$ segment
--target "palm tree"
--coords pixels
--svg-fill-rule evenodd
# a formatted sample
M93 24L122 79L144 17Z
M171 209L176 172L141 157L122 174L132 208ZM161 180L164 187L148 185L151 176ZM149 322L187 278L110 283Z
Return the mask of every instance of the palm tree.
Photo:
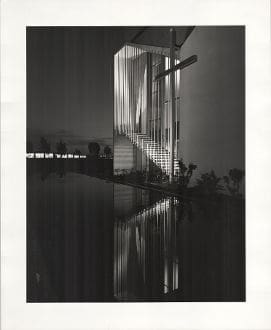
M96 142L90 142L88 145L89 152L91 156L93 156L98 157L100 150L100 145Z
M184 163L182 159L178 162L179 164L180 171L179 178L179 184L181 188L186 188L188 185L193 174L194 170L196 170L197 167L198 166L192 163L189 163L188 168Z
M75 155L81 155L81 151L79 149L75 149L74 154Z
M223 190L223 187L220 183L221 178L217 177L214 171L212 170L211 169L210 173L205 173L201 175L200 179L197 179L197 186L200 191L205 194L210 195L214 194L221 190Z
M239 194L240 184L241 183L243 179L245 174L244 170L236 169L238 168L234 168L229 170L229 174L228 176L224 176L223 178L228 190L229 191L231 195L237 195Z
M67 150L66 143L64 143L61 139L56 145L56 147L57 153L62 155L67 153Z
M104 153L106 156L107 157L111 156L112 152L111 148L108 146L108 145L104 147Z

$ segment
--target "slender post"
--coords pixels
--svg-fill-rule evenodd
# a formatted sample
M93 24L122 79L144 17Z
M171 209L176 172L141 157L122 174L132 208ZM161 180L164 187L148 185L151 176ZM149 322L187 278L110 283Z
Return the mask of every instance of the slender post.
M152 105L152 55L151 53L147 53L147 128L146 132L149 137L151 137L151 125ZM149 177L150 165L149 157L146 157L147 166L146 167L146 179L148 182Z
M170 83L171 101L170 122L170 174L169 178L171 183L173 182L174 172L174 158L175 136L175 85L175 73L173 70L170 74ZM174 28L170 28L170 67L172 70L175 64L175 54L176 36L176 32Z

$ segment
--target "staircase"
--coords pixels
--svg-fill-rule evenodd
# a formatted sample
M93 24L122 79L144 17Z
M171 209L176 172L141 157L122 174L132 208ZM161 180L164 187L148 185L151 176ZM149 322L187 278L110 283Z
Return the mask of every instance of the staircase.
M158 143L151 139L148 135L140 133L126 133L126 135L134 145L135 145L145 153L149 159L151 159L162 171L168 175L170 174L170 155L169 151L164 148ZM179 175L180 170L178 161L175 157L174 160L174 175Z
M168 197L162 199L150 206L138 212L127 220L127 222L134 220L137 221L141 221L147 219L148 219L153 216L158 217L156 216L167 212L171 204L175 206L179 204L179 200L175 197Z

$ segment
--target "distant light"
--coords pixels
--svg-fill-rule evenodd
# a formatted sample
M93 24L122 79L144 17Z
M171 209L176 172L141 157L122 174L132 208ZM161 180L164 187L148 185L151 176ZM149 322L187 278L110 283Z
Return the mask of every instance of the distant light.
M49 159L57 158L58 159L62 158L63 159L71 159L76 158L74 159L82 158L84 159L88 157L85 155L81 155L67 154L63 154L45 153L26 153L26 158L36 158L40 159L44 158Z
M45 157L46 158L53 158L53 153L49 153L48 155L46 152Z
M34 158L35 154L33 153L27 153L26 157L29 158Z

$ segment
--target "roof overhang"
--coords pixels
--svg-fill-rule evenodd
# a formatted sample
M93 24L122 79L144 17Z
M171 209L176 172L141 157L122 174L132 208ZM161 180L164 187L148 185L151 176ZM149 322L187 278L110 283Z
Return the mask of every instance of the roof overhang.
M170 55L170 37L169 33L171 27L146 27L140 31L132 38L130 42L125 43L122 48L126 45L128 46L137 48L150 53L162 55L169 57ZM180 54L181 47L190 35L194 29L194 26L180 26L182 27L175 26L176 34L176 59L181 59Z
M125 43L125 45L141 49L142 50L149 53L161 55L168 57L170 56L170 49L165 47L161 47L148 45L144 45L135 43ZM180 59L180 50L176 50L175 55L177 59Z

